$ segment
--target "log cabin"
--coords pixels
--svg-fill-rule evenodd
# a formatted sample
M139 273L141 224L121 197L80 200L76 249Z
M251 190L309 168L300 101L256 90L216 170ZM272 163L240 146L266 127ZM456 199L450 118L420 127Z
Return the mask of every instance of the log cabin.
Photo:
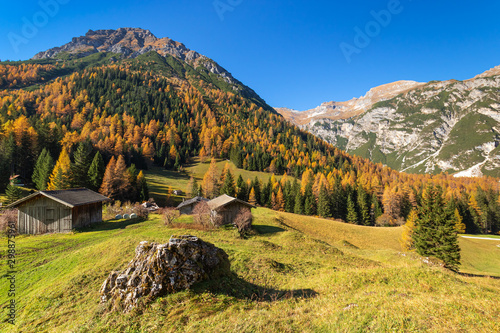
M19 234L34 234L70 232L74 229L86 227L94 223L102 221L102 203L111 200L100 194L85 188L74 189L47 191L41 191L34 193L11 204L7 207L18 209L18 220L17 225Z

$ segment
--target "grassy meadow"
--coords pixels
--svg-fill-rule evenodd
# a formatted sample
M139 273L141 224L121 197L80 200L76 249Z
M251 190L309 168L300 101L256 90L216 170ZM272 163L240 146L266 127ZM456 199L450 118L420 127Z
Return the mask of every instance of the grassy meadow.
M197 157L192 163L184 166L182 172L167 170L163 168L154 166L145 172L151 197L153 197L160 206L164 205L168 191L181 190L186 193L189 181L191 177L195 178L199 185L201 185L202 180L210 165L210 159L202 163ZM254 171L249 171L242 169L238 169L234 163L228 160L221 160L217 162L217 168L220 175L227 162L235 180L241 175L246 182L248 179L252 180L256 177L263 182L267 182L271 175L269 173ZM172 203L178 203L182 202L182 196L171 195ZM276 176L276 179L280 179L284 176Z
M254 219L253 234L246 239L240 238L236 230L229 228L208 231L167 228L159 215L152 214L147 221L111 220L74 233L16 237L17 262L16 287L17 317L16 326L1 322L0 332L270 332L352 332L427 331L500 332L500 279L479 275L497 275L500 250L496 241L461 239L464 270L476 276L457 274L423 263L417 255L399 253L398 240L399 228L375 228L350 225L334 221L277 212L262 208L253 209ZM190 290L159 298L144 309L138 309L127 314L108 312L99 303L99 288L111 270L123 269L133 257L136 245L143 240L165 242L174 234L193 234L225 250L229 256L234 277L198 284ZM6 305L8 284L6 279L0 279L0 305ZM7 246L2 246L1 257L5 260ZM479 261L472 260L477 254L482 254ZM181 219L189 223L189 216Z

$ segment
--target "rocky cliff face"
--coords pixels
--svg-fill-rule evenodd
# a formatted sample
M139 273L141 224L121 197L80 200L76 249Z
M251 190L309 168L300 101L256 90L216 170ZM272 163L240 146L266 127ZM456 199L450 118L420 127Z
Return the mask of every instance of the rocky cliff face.
M55 58L64 54L69 54L79 57L83 57L100 52L110 52L119 54L124 58L133 58L151 51L154 51L163 56L170 55L188 63L193 67L204 66L209 72L219 76L226 82L230 84L240 84L233 76L214 61L194 51L187 48L184 44L174 41L169 38L157 38L148 30L137 28L120 28L116 30L89 30L84 36L78 37L74 37L72 41L60 47L56 47L36 54L32 59L36 59Z
M363 105L357 108L345 108L343 113L335 114L335 109L317 113L312 116L310 111L303 115L292 117L289 112L277 109L286 118L316 135L354 154L360 155L402 171L434 173L445 171L461 176L500 175L500 90L500 65L470 80L421 83L402 81L372 89L365 97L347 102L351 105Z

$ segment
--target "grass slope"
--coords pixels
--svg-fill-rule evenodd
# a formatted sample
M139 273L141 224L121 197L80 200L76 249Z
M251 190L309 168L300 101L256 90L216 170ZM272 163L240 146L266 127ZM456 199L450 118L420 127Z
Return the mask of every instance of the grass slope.
M19 236L16 240L17 256L17 323L15 327L5 323L0 324L1 332L50 332L54 331L91 332L218 332L233 331L242 332L381 331L459 331L476 332L500 330L499 316L500 280L457 275L435 267L429 267L412 255L403 256L395 249L397 229L359 227L336 222L276 212L258 207L255 211L254 235L246 239L239 238L235 229L225 228L210 232L166 228L156 214L146 221L107 221L80 232L37 236ZM212 243L228 252L235 277L198 285L191 290L160 298L143 310L125 314L104 312L98 302L100 286L111 270L122 269L133 256L135 246L142 240L166 242L172 234L190 233ZM6 305L7 280L0 279L0 305ZM4 245L0 256L5 260L6 250Z
M159 167L152 167L145 172L150 192L150 196L154 198L159 205L163 205L168 190L181 190L185 193L187 190L190 177L194 177L200 186L202 181L210 165L210 160L202 163L197 158L190 164L184 166L183 172L172 171ZM221 160L217 162L217 169L220 174L228 162L235 181L241 175L246 182L248 179L252 180L256 177L263 182L267 182L271 174L263 172L253 171L249 171L242 169L238 169L234 163L228 160ZM182 197L178 196L172 196L173 200L177 203L182 201ZM279 181L283 176L276 176Z

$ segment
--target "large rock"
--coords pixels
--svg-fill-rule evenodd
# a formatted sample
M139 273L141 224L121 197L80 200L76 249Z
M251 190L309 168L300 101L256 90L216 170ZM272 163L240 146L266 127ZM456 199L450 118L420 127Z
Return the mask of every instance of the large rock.
M230 274L230 264L227 254L221 249L194 236L187 235L183 236L172 236L167 244L150 243L144 240L137 246L134 258L123 272L112 271L101 287L101 302L109 304L109 309L119 309L127 312L134 308L142 297L147 301L171 293L190 288L194 283Z

